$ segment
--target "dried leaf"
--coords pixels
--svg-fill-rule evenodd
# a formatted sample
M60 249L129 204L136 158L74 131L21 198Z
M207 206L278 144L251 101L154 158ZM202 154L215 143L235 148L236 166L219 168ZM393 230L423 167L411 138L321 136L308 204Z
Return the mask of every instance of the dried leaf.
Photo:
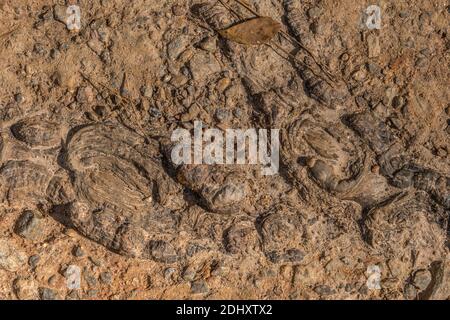
M265 43L269 41L277 34L281 27L279 23L268 17L258 17L238 24L223 30L220 30L219 33L222 37L235 42L248 45L255 45Z

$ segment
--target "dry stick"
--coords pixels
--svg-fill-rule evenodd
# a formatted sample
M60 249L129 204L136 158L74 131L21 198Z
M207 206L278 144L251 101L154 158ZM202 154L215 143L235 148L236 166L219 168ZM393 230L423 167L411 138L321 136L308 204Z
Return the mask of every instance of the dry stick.
M242 19L242 17L240 17L239 13L238 13L226 4L221 0L218 0L218 3L219 1L222 5L223 6L233 14L240 19Z
M317 59L312 52L308 49L299 41L282 30L280 30L280 33L288 40L295 43L297 45L302 49L308 53L308 54L319 67L327 76L331 81L335 81L333 75L327 69L327 68L317 61ZM245 8L250 12L257 17L260 17L260 15L248 5L244 3L240 0L233 0Z

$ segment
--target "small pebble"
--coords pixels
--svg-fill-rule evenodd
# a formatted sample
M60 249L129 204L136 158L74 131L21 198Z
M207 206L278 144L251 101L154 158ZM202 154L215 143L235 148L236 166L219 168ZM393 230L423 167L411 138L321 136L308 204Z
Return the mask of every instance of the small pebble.
M411 300L416 298L417 294L417 290L413 285L408 283L405 287L404 290L404 294L405 298Z
M173 280L174 277L176 272L176 269L174 268L169 267L164 270L164 278L167 280Z
M34 46L33 52L39 55L43 55L47 52L46 51L44 47L41 43L36 43Z
M368 287L365 285L361 287L358 291L359 294L363 295L367 295L368 293Z
M416 64L415 62L416 67L423 67L427 64L427 60L429 59L425 58L419 58L416 62Z
M195 269L189 266L183 271L183 272L182 276L183 280L188 281L193 281L195 279L196 275L196 273Z
M32 211L25 211L19 218L16 223L15 228L15 232L19 235L28 240L37 241L42 239L44 234L42 232L44 228L43 219L39 215Z
M239 118L243 116L243 111L240 107L236 107L233 111L233 115L237 118Z
M431 50L428 48L424 48L426 49L422 49L420 52L421 54L427 57L431 54Z
M67 293L66 300L80 300L81 298L79 290L71 290L68 294Z
M392 105L395 108L399 108L403 106L404 104L404 98L401 96L396 96L393 98Z
M449 116L450 116L450 106L446 106L448 107L445 109L446 114Z

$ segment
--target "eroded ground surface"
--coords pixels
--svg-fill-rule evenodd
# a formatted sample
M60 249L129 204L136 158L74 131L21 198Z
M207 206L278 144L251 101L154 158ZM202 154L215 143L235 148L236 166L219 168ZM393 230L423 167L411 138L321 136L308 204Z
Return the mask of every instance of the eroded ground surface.
M450 295L450 268L448 248L450 195L449 4L442 0L395 1L267 0L243 2L259 14L280 22L282 31L267 45L243 45L221 38L216 32L255 15L235 1L119 1L2 1L0 7L0 296L4 299L264 299L448 299ZM278 175L263 176L258 165L220 166L176 166L170 161L170 134L177 128L191 129L196 119L213 128L280 128L280 170ZM381 6L383 28L370 30L364 25L364 11L371 3ZM66 29L66 6L75 3L81 8L82 27L79 32ZM66 282L74 265L81 269L81 289L69 289Z

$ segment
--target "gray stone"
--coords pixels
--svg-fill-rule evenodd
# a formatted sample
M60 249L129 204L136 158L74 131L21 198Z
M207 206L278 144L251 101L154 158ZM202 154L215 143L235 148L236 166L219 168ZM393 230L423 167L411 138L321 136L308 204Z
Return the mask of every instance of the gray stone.
M151 117L156 118L160 118L162 115L161 111L158 109L153 107L149 109L149 113Z
M217 48L216 39L213 37L205 37L200 43L199 47L204 50L210 52L215 52Z
M141 88L141 92L144 97L148 98L152 98L153 94L153 88L150 86L144 86Z
M37 290L39 290L39 295L41 300L57 300L57 292L54 290L49 288L43 287L41 287Z
M19 218L16 223L15 230L16 233L26 239L34 241L38 241L43 240L44 235L43 231L44 227L43 218L38 214L32 211L25 211Z
M221 68L219 64L215 58L211 53L203 51L197 51L196 53L189 62L190 71L194 80L200 82L205 81L209 77L216 73L220 72Z
M329 286L325 285L319 285L314 288L314 291L321 296L326 296L330 295L334 293L334 289L333 291Z
M84 256L84 252L81 246L77 245L78 246L75 246L72 252L75 257L80 257Z
M405 298L411 300L416 298L417 294L417 290L413 285L408 283L407 285L406 283L404 290L404 294Z

